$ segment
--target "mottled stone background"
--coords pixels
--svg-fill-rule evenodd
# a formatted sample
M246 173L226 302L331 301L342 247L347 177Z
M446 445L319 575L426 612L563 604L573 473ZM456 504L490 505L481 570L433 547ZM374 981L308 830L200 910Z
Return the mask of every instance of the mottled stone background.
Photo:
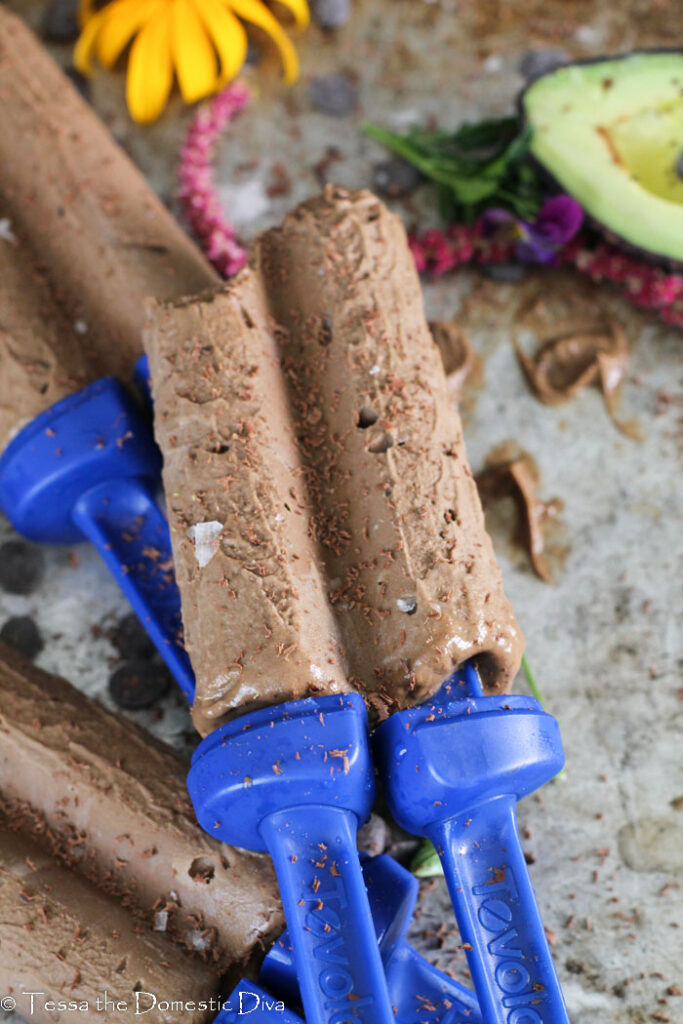
M527 635L528 655L550 709L561 720L567 757L566 775L519 808L531 870L574 1024L632 1024L683 1020L683 998L675 994L683 960L680 877L683 866L681 747L681 550L683 493L681 477L683 335L633 311L607 290L588 289L571 274L530 277L514 286L463 272L424 286L429 316L460 321L482 360L483 380L465 394L466 440L475 472L492 446L512 437L533 453L541 469L541 495L564 501L555 584L549 587L533 575L525 554L512 543L512 509L499 508L489 520L508 591ZM272 71L251 67L246 74L258 97L230 131L220 151L218 170L222 197L247 239L328 180L352 187L370 186L385 152L359 132L364 118L396 128L432 118L449 127L467 117L509 112L523 83L519 62L532 51L561 50L574 57L683 42L683 9L677 0L623 0L619 5L592 0L355 0L351 22L334 35L313 28L301 42L302 79L293 90L282 92ZM625 327L632 346L632 360L622 399L623 414L640 420L644 440L631 441L614 429L598 392L590 388L569 405L548 409L531 395L518 368L511 341L519 309L541 293L548 309L569 302L578 319L594 306L610 310ZM10 615L32 614L46 641L37 661L108 704L107 681L119 658L109 637L127 607L92 550L47 549L47 571L40 589L26 598L0 593L0 626ZM135 127L124 112L122 74L100 74L89 89L93 105L163 198L173 207L177 152L190 115L177 100L151 129ZM413 936L430 958L462 977L464 966L443 879L424 883ZM181 699L173 695L136 717L168 741L190 748L194 741ZM408 225L434 219L430 190L424 187L394 204ZM9 4L38 26L44 3L15 1ZM50 45L59 62L69 65L69 46ZM3 522L0 540L12 534Z

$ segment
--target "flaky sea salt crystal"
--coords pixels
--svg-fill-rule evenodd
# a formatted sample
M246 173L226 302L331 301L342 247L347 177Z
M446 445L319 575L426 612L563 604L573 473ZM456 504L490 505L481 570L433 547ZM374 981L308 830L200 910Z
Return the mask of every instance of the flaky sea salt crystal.
M0 239L10 244L15 244L17 240L11 228L11 221L7 218L0 218Z
M195 557L200 568L206 567L217 552L223 528L223 524L217 521L211 521L194 525L188 529L188 536L195 544Z

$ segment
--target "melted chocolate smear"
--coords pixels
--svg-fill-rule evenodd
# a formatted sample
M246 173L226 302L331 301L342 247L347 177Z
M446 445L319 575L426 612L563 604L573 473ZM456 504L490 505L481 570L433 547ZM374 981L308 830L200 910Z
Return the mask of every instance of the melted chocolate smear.
M619 420L616 408L622 384L626 374L630 353L627 339L622 327L616 320L606 316L602 321L586 327L562 326L542 341L534 354L530 356L522 350L517 335L513 339L518 360L530 386L543 404L558 405L570 400L586 386L596 383L602 390L607 411L615 426L623 433L633 439L640 439L641 435L637 422Z
M560 499L541 500L537 495L539 472L535 461L531 455L514 441L506 441L492 450L485 460L485 467L476 479L484 509L494 501L510 497L514 499L518 510L518 532L520 541L528 554L535 572L544 582L553 583L547 552L545 531L549 522L556 518L562 507Z

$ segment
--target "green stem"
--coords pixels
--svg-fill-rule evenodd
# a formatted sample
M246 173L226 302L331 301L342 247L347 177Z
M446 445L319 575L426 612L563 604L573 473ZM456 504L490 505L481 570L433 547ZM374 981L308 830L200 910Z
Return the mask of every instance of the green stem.
M524 654L521 661L522 667L524 672L533 697L541 703L541 705L545 707L545 703L535 678L532 672L525 654Z
M533 673L529 665L526 655L523 654L521 664L533 697L545 708L545 703ZM566 769L563 767L558 773L552 781L559 779L564 778Z

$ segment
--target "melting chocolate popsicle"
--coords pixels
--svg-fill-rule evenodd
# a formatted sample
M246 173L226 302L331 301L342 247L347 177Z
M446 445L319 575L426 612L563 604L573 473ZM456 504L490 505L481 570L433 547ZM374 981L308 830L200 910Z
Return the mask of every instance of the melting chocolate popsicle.
M258 266L279 331L283 370L289 389L312 508L311 524L324 561L330 601L342 636L352 679L379 711L383 705L390 711L417 703L436 691L455 667L475 656L488 691L507 690L519 667L524 640L505 595L465 450L460 419L449 399L443 364L426 323L420 284L402 224L373 194L328 188L324 195L298 207L280 227L264 234L258 246Z
M6 804L26 826L34 826L44 847L48 842L68 863L142 912L145 929L161 928L193 949L200 948L223 971L235 961L245 960L256 946L281 930L283 923L275 878L267 858L232 849L207 836L196 823L185 786L186 764L169 749L125 718L110 712L60 678L37 669L4 645L0 647L0 786Z
M376 717L423 700L461 663L476 655L488 691L507 690L519 665L524 640L505 596L466 456L459 417L449 401L443 366L425 319L419 282L401 222L368 192L354 194L328 187L324 196L303 205L257 243L254 265L218 294L153 309L147 339L155 404L155 430L165 458L164 476L185 631L197 679L193 720L204 735L228 716L314 693L362 689Z
M84 1024L113 1020L128 1024L143 1018L153 1024L201 1024L216 1015L207 1008L177 1009L208 1002L218 994L218 970L186 956L165 937L140 928L132 916L78 874L62 866L40 846L23 835L12 831L0 814L0 991L4 995L3 1008L11 1008L10 998L23 1018L44 1024L73 1015ZM60 1012L58 1003L66 1004Z
M218 277L161 203L106 128L20 18L0 7L0 217L9 221L8 229L32 248L36 265L44 266L56 300L73 326L77 324L84 347L96 350L101 364L96 377L108 372L127 379L141 350L140 332L144 319L143 299L149 295L165 300L215 284Z
M146 336L155 406L155 432L164 452L164 475L176 574L181 592L185 639L197 680L192 718L202 736L212 731L226 716L312 695L348 691L346 668L317 547L309 529L311 510L275 334L269 318L267 300L258 276L246 270L229 288L204 298L151 308L151 324Z

